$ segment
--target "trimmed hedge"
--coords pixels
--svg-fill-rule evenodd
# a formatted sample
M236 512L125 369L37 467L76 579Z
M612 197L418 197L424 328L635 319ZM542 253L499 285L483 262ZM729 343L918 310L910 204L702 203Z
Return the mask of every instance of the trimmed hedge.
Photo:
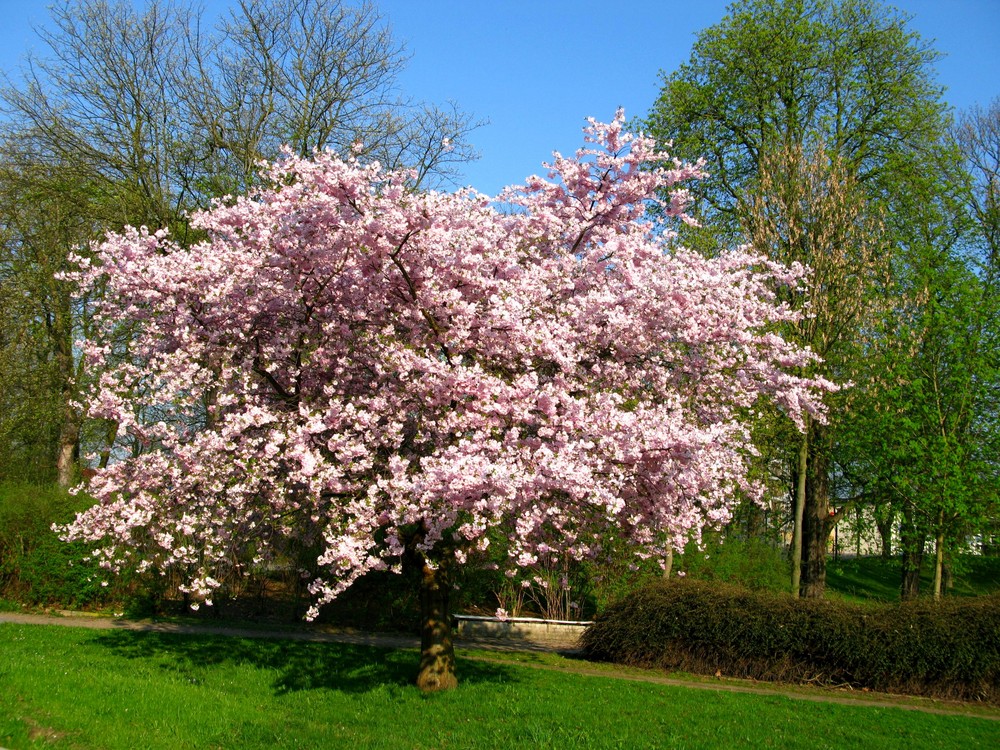
M939 602L924 600L895 604L862 605L825 600L795 599L788 595L748 590L724 584L672 579L644 587L606 610L585 633L581 642L589 658L637 666L765 680L844 685L881 691L1000 703L1000 594L973 598L947 598Z

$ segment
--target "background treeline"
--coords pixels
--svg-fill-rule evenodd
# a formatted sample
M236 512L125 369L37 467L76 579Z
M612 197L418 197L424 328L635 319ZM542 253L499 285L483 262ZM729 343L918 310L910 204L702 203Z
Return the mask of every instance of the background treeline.
M806 263L814 271L809 289L787 294L787 302L806 316L784 333L823 356L812 372L850 385L831 399L828 423L810 422L804 434L794 433L780 414L759 419L760 475L775 488L772 512L748 506L734 532L746 536L790 532L791 592L808 598L824 595L827 554L835 528L850 516L878 528L885 554L900 556L902 597L916 597L923 568L933 568L933 595L943 593L952 556L973 541L986 542L996 533L1000 376L998 369L1000 226L1000 101L959 114L949 109L933 72L938 53L907 26L906 16L873 0L746 0L732 4L725 20L699 34L688 62L664 77L660 97L643 123L656 137L673 139L673 151L681 158L705 157L710 178L696 187L706 231L691 231L683 240L706 250L746 241L778 261Z
M110 461L112 450L142 451L111 424L95 424L83 418L77 396L98 373L81 371L74 341L87 336L91 311L100 299L76 299L58 274L70 269L68 255L126 225L168 228L181 244L196 240L188 226L189 213L255 185L261 160L278 158L284 148L305 156L320 148L414 170L414 188L446 182L455 164L472 156L466 137L475 124L461 111L399 98L396 78L406 58L373 6L316 0L240 0L221 21L201 18L194 3L150 2L142 5L101 0L64 0L53 5L51 24L41 34L47 52L27 60L21 81L9 76L0 91L4 117L0 125L0 372L0 479L72 485L81 466ZM122 330L121 356L128 357L128 331Z
M625 548L581 569L538 569L513 582L480 570L467 581L471 600L562 617L601 608L642 580L678 572L726 578L724 560L746 581L814 598L824 596L831 539L878 539L882 555L896 559L901 596L913 599L923 585L940 597L965 551L989 552L998 528L1000 353L1000 100L962 113L950 110L933 74L938 52L908 28L906 16L873 0L741 0L718 24L700 33L687 63L663 76L661 96L637 126L668 142L680 159L704 158L711 177L695 189L702 226L679 239L708 253L747 241L777 261L807 263L814 271L808 290L784 293L788 304L808 314L783 332L824 357L813 373L850 385L831 399L829 423L810 422L802 435L778 412L759 415L757 477L771 488L768 508L743 502L734 522L701 551L691 550L672 561L636 565ZM85 418L79 396L101 374L81 369L78 348L101 294L77 299L60 274L70 269L68 254L127 224L168 228L181 244L199 239L187 224L189 213L256 185L260 160L277 158L284 146L304 156L319 148L414 169L413 189L445 185L456 164L473 156L468 138L477 123L461 110L404 99L395 84L406 57L372 6L319 0L237 0L217 25L187 3L60 0L42 37L46 49L0 87L0 468L3 573L9 596L27 597L35 576L31 559L61 559L48 528L87 501L58 493L88 470L156 447L134 441L115 424ZM76 593L34 598L76 604L101 601L99 579L81 572ZM122 330L115 354L129 358L129 330ZM278 574L261 570L260 591Z

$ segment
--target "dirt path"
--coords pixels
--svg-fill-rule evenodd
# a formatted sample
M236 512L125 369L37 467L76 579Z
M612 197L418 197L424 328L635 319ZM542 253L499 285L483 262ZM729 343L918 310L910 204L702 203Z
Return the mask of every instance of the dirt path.
M479 638L455 640L461 656L470 660L577 674L583 676L627 680L694 689L777 696L803 701L919 711L934 714L974 717L1000 721L1000 710L973 704L873 693L846 693L817 687L767 685L747 680L722 679L702 681L672 678L650 671L617 671L596 668L585 662L557 665L470 653L461 654L461 650L506 652L513 653L550 652L571 655L577 652L573 643L556 643L538 644L521 641ZM356 644L385 648L419 648L419 638L401 634L371 633L320 626L308 628L277 628L209 625L122 619L77 614L49 615L0 612L0 623L49 625L107 630L114 629L147 632L220 635L250 638L267 638Z
M106 630L113 629L150 632L219 635L252 638L268 638L323 642L336 642L388 648L419 648L420 642L418 636L390 633L371 633L349 629L324 626L269 628L265 625L242 626L145 620L132 620L75 613L66 613L55 615L0 612L0 622L49 625ZM510 640L483 638L462 638L455 641L459 647L509 652L573 652L577 644L570 642L549 641L544 644Z

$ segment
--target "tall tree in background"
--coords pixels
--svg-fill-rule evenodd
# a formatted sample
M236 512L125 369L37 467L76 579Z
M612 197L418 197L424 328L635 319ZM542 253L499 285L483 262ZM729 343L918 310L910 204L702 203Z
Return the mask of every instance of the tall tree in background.
M236 180L228 192L241 193L252 183L261 159L274 159L283 146L300 156L309 158L315 150L331 149L343 157L351 155L378 162L392 169L415 169L415 184L438 183L453 175L453 166L474 156L464 139L474 122L453 106L441 107L400 98L395 83L406 62L403 47L396 42L372 2L356 5L318 0L240 0L221 25L221 35L214 44L203 44L195 33L188 34L189 65L184 89L187 105L197 118L198 142L205 144L217 174Z
M777 154L808 153L821 143L832 163L855 183L858 195L872 211L885 217L885 247L897 248L889 263L902 257L911 241L904 208L914 193L932 190L936 149L946 130L945 109L932 75L936 53L906 26L906 18L872 0L739 0L720 23L700 33L689 61L665 77L662 92L647 119L647 127L656 137L673 139L674 151L682 158L705 157L709 178L696 189L697 215L718 231L707 245L745 241L744 228L755 223L755 197L760 191L767 163ZM817 521L829 502L831 454L839 440L834 425L825 436L814 435L805 455L799 442L786 450L789 478L805 476L805 487L789 488L805 500L804 518L818 519L804 529L801 594L820 597L825 586L825 547L831 524ZM849 373L848 353L860 351L858 322L835 317L854 314L828 307L842 366ZM786 239L770 246L798 252L798 261L818 263L819 236L791 246ZM864 266L843 269L851 278L863 280ZM849 227L813 227L821 232L851 232ZM804 473L799 465L801 453L807 459ZM781 191L788 182L780 180L774 186ZM878 293L873 285L862 296ZM805 197L808 181L798 188Z
M86 331L88 298L72 299L70 286L57 276L67 269L67 254L93 237L103 201L93 175L65 164L50 154L46 160L39 160L34 143L9 139L0 153L0 369L4 384L0 409L0 478L44 482L55 480L65 486L75 481L82 420L73 399L82 376L73 342Z
M865 384L872 392L866 407L855 414L846 446L857 453L856 465L883 489L902 518L900 544L902 555L901 597L907 599L917 596L927 540L934 544L934 597L941 597L946 563L970 535L988 532L997 510L998 485L997 456L1000 449L1000 424L997 419L1000 388L1000 304L988 274L967 255L973 230L959 218L951 218L946 226L953 230L950 243L942 234L945 228L929 226L935 235L921 256L912 258L896 286L898 297L880 338L867 350L865 366L871 373Z
M934 597L942 596L949 558L971 535L988 534L995 524L1000 478L996 459L1000 451L1000 300L997 283L997 170L1000 165L1000 107L976 107L960 116L951 133L952 156L939 165L933 192L913 192L907 211L910 242L904 264L897 264L894 305L880 337L866 352L867 386L873 389L867 409L857 414L847 448L855 451L855 465L883 489L901 520L899 541L902 555L901 596L905 599L917 596L928 541L933 545Z
M73 248L126 225L166 227L182 245L191 241L188 212L253 185L261 159L275 159L285 144L304 156L316 149L330 149L343 156L358 154L397 167L413 168L411 187L447 178L451 166L472 156L466 138L474 124L462 112L399 100L395 94L396 76L406 60L373 6L314 0L240 0L214 30L192 4L152 0L140 9L130 3L99 0L61 0L52 7L52 24L40 33L48 53L28 61L22 82L7 81L0 92L6 116L0 135L0 191L3 195L4 254L0 262L3 298L18 300L4 309L0 379L32 384L33 404L50 404L37 413L62 413L62 427L39 426L39 435L61 434L59 451L38 446L48 458L31 461L57 461L60 482L71 482L73 458L79 453L81 417L74 407L76 365L71 332L82 324L55 274L66 270L65 259ZM22 406L0 414L0 438L7 446L27 446ZM0 477L16 472L17 465L0 463ZM33 205L24 205L24 196L39 196ZM47 227L49 212L57 220Z
M789 338L819 355L821 360L809 364L810 373L841 382L851 382L859 376L858 366L865 332L871 330L879 312L888 275L881 219L868 210L865 198L841 158L826 151L821 142L811 147L811 152L794 143L762 158L760 177L750 210L744 220L746 235L756 250L784 263L802 262L812 270L808 287L786 293L788 303L803 315L790 329ZM851 506L843 503L835 512L830 507L828 487L832 456L831 422L817 423L807 419L805 428L797 437L799 444L791 474L794 484L794 512L792 554L792 591L809 596L821 596L825 572L825 548L832 527ZM853 392L849 389L831 402L833 429L846 410ZM803 560L811 567L805 573L806 586L801 586Z
M953 132L957 144L970 179L964 196L974 224L974 251L985 294L992 301L993 325L983 339L981 347L996 371L1000 357L1000 332L996 323L1000 318L1000 313L996 309L1000 301L1000 98L994 98L988 106L976 106L961 114ZM1000 435L1000 380L995 380L985 395L988 404L977 417L980 424L988 424L994 435ZM983 530L984 538L1000 539L1000 519L996 509ZM993 491L996 502L1000 472L994 464L992 474L994 480ZM991 453L995 462L1000 456L1000 446L995 445Z
M970 178L967 190L963 194L965 202L974 222L974 245L977 250L976 259L981 269L984 281L993 286L1000 284L1000 98L996 98L987 107L975 106L961 114L952 132L964 165Z

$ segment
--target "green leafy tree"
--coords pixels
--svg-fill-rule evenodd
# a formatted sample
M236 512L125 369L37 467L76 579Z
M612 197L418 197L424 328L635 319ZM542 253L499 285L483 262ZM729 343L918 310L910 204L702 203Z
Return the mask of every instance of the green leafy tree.
M870 407L855 416L852 435L842 445L855 452L853 463L891 504L902 521L900 539L902 558L901 594L905 599L917 596L926 543L934 543L934 596L941 596L949 555L972 535L989 532L996 520L998 487L997 457L1000 446L997 399L1000 394L1000 301L997 284L996 220L997 170L1000 159L1000 106L991 109L974 108L961 116L952 131L954 155L934 172L939 183L934 192L914 193L910 221L911 243L904 263L896 266L894 308L866 353Z
M952 551L972 534L988 529L996 514L998 493L997 451L1000 446L1000 425L997 420L997 396L1000 385L996 346L1000 316L997 297L955 245L950 251L924 257L924 263L911 265L908 289L900 284L901 299L890 343L881 352L873 351L870 366L880 370L874 408L857 416L852 444L864 454L866 471L889 493L903 520L902 533L903 562L901 592L904 599L916 597L926 538L934 542L934 597L941 597L946 562Z
M68 270L68 253L93 236L102 198L90 174L72 169L56 160L46 163L26 156L17 143L9 140L0 160L0 368L5 385L0 396L0 479L41 482L56 481L65 487L75 481L82 420L74 403L76 388L84 377L73 342L87 331L89 299L73 299L70 285L59 279L59 273Z
M688 62L664 77L662 90L645 124L655 137L674 140L674 152L684 159L704 154L710 178L696 190L697 209L708 225L719 229L702 248L745 241L747 226L756 223L766 163L783 153L817 153L818 145L856 184L856 195L865 201L871 216L885 216L883 248L897 249L884 260L894 265L912 245L905 210L913 207L910 196L933 188L930 165L941 161L938 152L947 124L940 88L934 81L933 64L939 55L907 25L907 17L872 0L738 0L720 23L700 33ZM828 428L784 447L790 496L803 502L802 577L796 593L821 597L825 584L825 550L833 526L829 516L831 479L837 465L838 426ZM837 343L827 351L835 371L856 371L849 358L863 355L867 325L861 325L852 312L831 307L821 330L802 330L803 343ZM785 259L816 263L821 257L819 237L789 243L765 241ZM872 278L861 297L869 301L887 286ZM864 265L842 268L849 278L861 278ZM851 228L814 225L810 231L848 232ZM840 405L845 409L857 409L857 397ZM683 239L697 246L699 241L694 234ZM808 196L805 181L797 189ZM839 425L851 417L842 411Z
M822 357L822 362L809 364L810 373L843 383L858 379L861 343L881 312L888 275L881 217L871 212L857 182L842 159L827 152L820 142L809 153L796 144L764 156L754 200L744 221L746 234L756 249L784 263L805 263L812 270L809 287L786 293L786 302L804 314L792 327L790 336ZM791 472L794 487L791 591L800 592L803 561L807 564L806 581L813 585L825 579L825 548L832 527L853 506L848 501L833 511L829 499L830 463L832 459L832 437L855 395L849 387L833 400L830 420L824 424L811 421L793 438L788 430L781 438L799 444Z

